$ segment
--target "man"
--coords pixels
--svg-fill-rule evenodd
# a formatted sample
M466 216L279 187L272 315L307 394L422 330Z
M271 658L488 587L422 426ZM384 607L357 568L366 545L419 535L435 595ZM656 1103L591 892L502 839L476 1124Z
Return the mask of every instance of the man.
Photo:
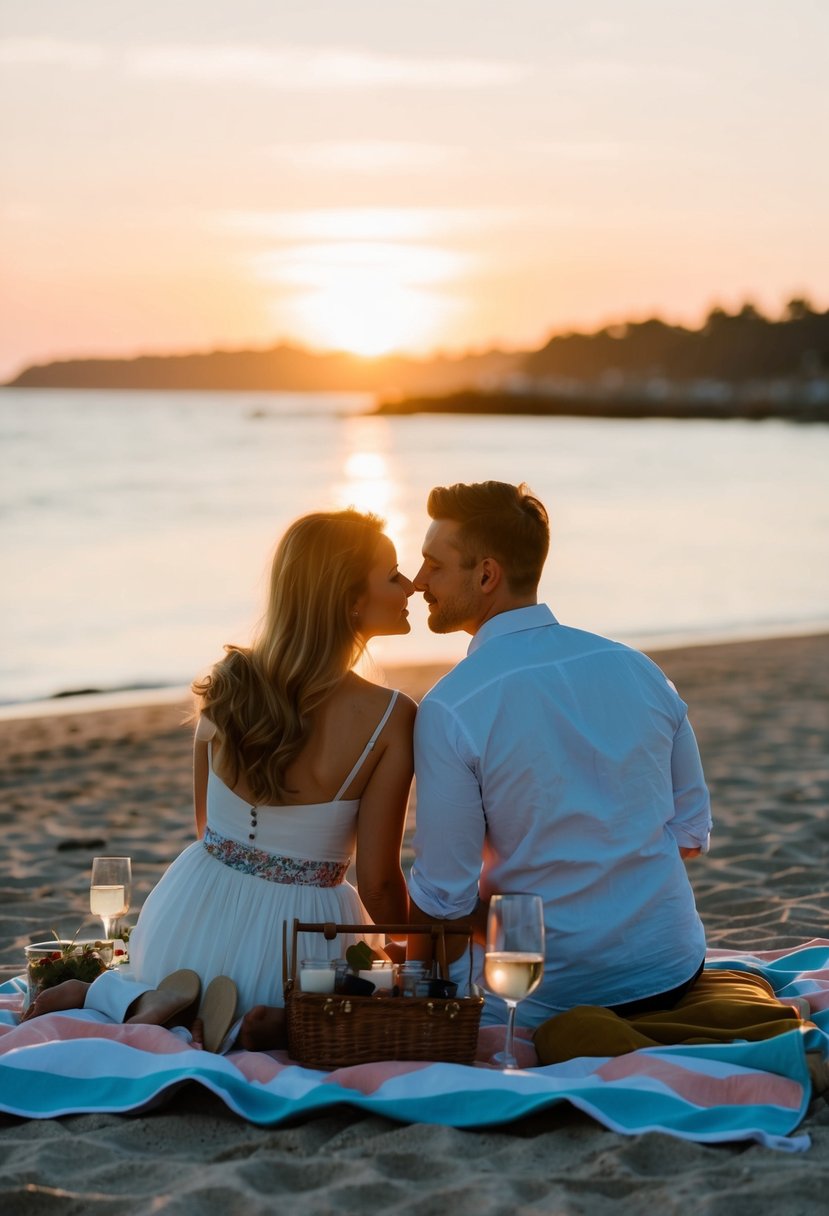
M690 988L702 968L706 942L682 858L708 849L710 809L697 746L682 700L658 668L642 654L604 638L560 625L546 605L537 603L537 587L549 545L548 513L524 486L487 482L433 489L428 499L429 527L415 584L428 605L430 629L438 634L462 630L472 635L467 656L426 695L418 710L415 731L417 819L410 887L413 920L459 921L475 930L478 983L489 896L501 892L535 892L543 897L547 940L545 969L540 988L519 1007L519 1019L530 1026L577 1004L601 1005L626 1013L670 1005ZM504 1003L488 997L484 1022L505 1021Z

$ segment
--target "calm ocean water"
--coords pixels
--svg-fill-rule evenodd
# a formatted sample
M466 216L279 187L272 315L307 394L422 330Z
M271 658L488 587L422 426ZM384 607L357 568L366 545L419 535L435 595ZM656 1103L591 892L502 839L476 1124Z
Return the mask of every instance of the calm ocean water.
M418 567L427 492L433 484L484 479L527 480L551 510L554 541L541 591L562 621L639 644L774 634L825 626L829 620L829 489L829 428L769 423L438 417L387 419L363 416L372 399L353 395L162 393L4 390L0 395L2 545L0 703L20 702L66 690L185 684L219 655L224 641L246 641L262 607L265 576L274 542L288 521L307 510L351 504L385 515L405 572ZM468 638L431 636L419 599L412 600L413 634L374 645L375 658L386 664L461 658Z

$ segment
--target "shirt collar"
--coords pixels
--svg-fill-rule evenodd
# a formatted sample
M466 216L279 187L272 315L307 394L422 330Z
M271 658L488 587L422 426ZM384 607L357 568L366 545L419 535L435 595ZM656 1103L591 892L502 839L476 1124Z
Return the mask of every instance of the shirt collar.
M467 652L469 656L486 642L494 638L531 629L558 624L557 620L550 609L546 604L538 604L499 613L485 622L471 639Z

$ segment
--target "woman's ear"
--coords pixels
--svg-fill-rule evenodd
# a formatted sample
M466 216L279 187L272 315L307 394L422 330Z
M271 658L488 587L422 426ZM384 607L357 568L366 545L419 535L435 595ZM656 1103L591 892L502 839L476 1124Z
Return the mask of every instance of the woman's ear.
M349 612L349 618L353 628L358 629L360 625L367 598L365 595L361 595L352 603Z

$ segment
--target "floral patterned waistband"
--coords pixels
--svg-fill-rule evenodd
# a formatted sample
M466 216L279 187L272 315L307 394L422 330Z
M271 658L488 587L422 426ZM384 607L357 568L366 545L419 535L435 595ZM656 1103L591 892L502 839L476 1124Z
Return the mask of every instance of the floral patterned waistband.
M312 886L324 888L337 886L343 882L349 862L319 861L290 858L274 854L261 849L249 847L220 835L208 826L203 841L206 850L214 857L225 865L249 875L280 883Z

